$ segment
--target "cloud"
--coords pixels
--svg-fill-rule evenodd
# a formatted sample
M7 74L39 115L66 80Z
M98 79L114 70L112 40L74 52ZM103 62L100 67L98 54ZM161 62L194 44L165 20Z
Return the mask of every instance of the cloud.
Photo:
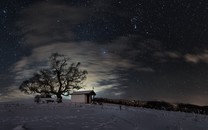
M48 58L52 52L58 52L70 56L73 62L82 62L82 69L88 70L89 74L86 83L87 89L92 89L93 86L97 92L101 94L119 96L125 95L128 87L138 85L133 81L127 85L126 82L131 80L133 73L152 73L156 71L150 62L154 62L165 58L162 57L155 58L154 54L157 52L161 52L165 57L172 58L177 58L181 56L173 52L165 52L161 42L153 39L146 39L138 35L132 35L116 37L111 41L101 43L89 41L77 41L73 38L77 37L72 28L78 25L86 22L91 12L90 9L61 4L58 2L38 2L29 8L25 8L20 14L21 20L17 21L17 25L21 30L24 40L24 47L30 46L29 55L23 57L13 65L11 71L14 76L15 83L10 86L11 90L17 95L16 90L21 82L25 79L29 78L32 74L40 69L48 66ZM103 5L101 1L99 5L103 8L112 8L107 5ZM135 88L135 90L129 90L134 92L139 88ZM128 77L123 77L126 73Z
M69 43L56 43L39 47L33 49L30 56L26 57L23 57L21 60L14 64L13 74L14 72L15 74L15 80L20 81L24 79L29 77L40 68L46 67L48 62L48 56L53 52L58 52L67 56L71 57L73 63L74 62L81 62L82 64L82 69L86 69L89 73L88 78L86 82L86 84L91 90L93 86L94 87L101 86L96 90L101 91L101 89L100 88L105 89L105 86L98 84L100 81L107 80L111 80L111 81L115 80L120 77L116 74L112 72L118 68L121 69L128 69L133 67L134 65L129 61L124 59L120 56L112 53L108 53L103 55L100 49L103 48L102 45L97 45L96 43L86 42L81 42L79 43L73 42ZM117 84L112 82L111 86L112 88L114 84ZM106 86L107 89L110 86Z
M126 73L130 70L134 70L138 72L154 72L154 69L144 64L143 61L131 61L133 60L128 58L135 54L135 56L140 55L140 51L145 47L140 48L138 41L136 45L137 46L135 49L134 44L128 46L131 42L135 40L134 37L119 37L118 39L113 41L109 44L101 44L94 42L87 41L79 42L74 41L62 42L58 42L54 41L52 44L38 46L33 48L30 55L23 57L13 65L12 73L14 74L15 83L12 87L19 85L23 80L29 78L32 74L40 69L48 66L48 58L52 52L58 52L67 56L70 57L72 62L81 62L82 66L82 69L86 69L89 73L86 83L86 89L92 89L93 86L97 92L104 95L103 91L111 91L113 88L124 85L119 81L127 80L121 76L122 73ZM126 92L112 92L112 94L116 96L120 96ZM154 50L147 44L145 46L150 50ZM151 45L155 43L151 43Z
M49 44L52 42L57 41L66 41L74 39L74 34L71 30L74 26L82 22L87 18L89 13L91 13L86 8L76 7L62 4L55 2L47 1L49 2L39 2L29 7L31 8L25 8L20 14L20 19L21 20L17 21L17 26L21 31L23 35L23 40L25 45L33 46Z
M6 94L4 93L0 93L0 102L5 102L12 101L16 100L14 101L25 99L32 98L33 95L27 95L21 92L17 89L16 90L16 86L12 86L14 87L11 87L8 89Z
M143 67L135 69L140 72L142 71L145 72L153 72L156 71L152 68L148 67L144 68L146 67L142 68Z
M200 61L200 57L197 55L190 54L186 54L184 57L187 62L196 63L198 63Z
M186 54L184 55L184 59L188 62L197 64L197 63L201 62L208 63L208 52L206 50L202 53L196 54Z
M163 63L175 60L181 60L183 57L179 52L175 51L167 51L163 49L159 50L161 51L157 51L153 52L153 57L158 61L156 62Z
M202 51L204 52L192 53L183 54L176 51L155 51L153 55L153 57L154 57L159 61L163 62L167 62L173 60L184 61L188 63L192 63L196 64L201 62L208 63L208 51L206 50Z
M175 59L181 58L181 56L178 52L174 52L166 51L165 54L169 57Z
M20 15L20 20L16 22L17 27L21 30L23 38L23 47L29 47L31 49L29 55L23 57L12 66L13 67L11 71L14 76L15 83L10 88L17 88L20 83L25 79L29 78L32 74L40 69L48 66L48 56L53 52L58 52L66 55L72 58L73 62L82 62L82 68L88 70L89 74L86 83L87 89L92 89L92 87L95 87L96 91L100 92L105 90L109 90L115 86L121 85L118 81L120 78L118 71L132 69L134 69L138 71L153 72L152 68L142 64L138 66L136 65L141 64L136 61L131 61L130 57L136 58L140 53L142 49L151 50L157 50L159 41L150 41L150 40L141 42L141 36L129 36L119 37L108 43L103 43L101 44L97 42L87 41L81 41L79 42L75 40L75 34L73 28L82 23L86 22L91 12L88 8L77 7L52 1L53 2L47 2L38 2L34 4L28 8L23 9ZM112 8L107 5L103 5L101 1L98 5L102 6L102 8ZM110 81L109 84L103 84L102 80L103 81Z

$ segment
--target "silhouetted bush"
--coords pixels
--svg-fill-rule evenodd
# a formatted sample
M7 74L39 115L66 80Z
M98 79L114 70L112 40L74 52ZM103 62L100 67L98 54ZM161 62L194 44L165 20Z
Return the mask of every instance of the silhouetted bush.
M143 107L148 108L156 109L163 110L174 110L174 106L169 103L160 101L149 101L144 105L143 106Z
M170 103L162 101L146 101L132 100L120 99L116 99L98 98L94 98L94 102L103 103L109 103L122 105L138 107L142 107L146 108L162 110L173 111L177 111L191 113L204 114L208 114L208 106L199 106L190 104L174 103Z

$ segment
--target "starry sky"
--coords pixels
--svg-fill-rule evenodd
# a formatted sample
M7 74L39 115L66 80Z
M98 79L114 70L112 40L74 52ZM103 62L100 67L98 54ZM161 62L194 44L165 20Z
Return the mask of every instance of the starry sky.
M82 69L89 70L88 78L85 83L88 90L94 88L98 97L164 101L189 103L201 105L208 105L208 2L204 0L186 1L188 0L1 0L0 5L0 101L28 98L17 89L22 81L28 78L40 69L48 66L48 56L55 51L66 55L71 58L72 62L82 62Z

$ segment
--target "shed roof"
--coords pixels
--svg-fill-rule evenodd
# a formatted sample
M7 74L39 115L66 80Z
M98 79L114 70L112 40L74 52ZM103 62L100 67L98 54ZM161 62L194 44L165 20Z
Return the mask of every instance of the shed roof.
M89 90L85 91L76 91L71 93L70 95L84 95L82 94L86 95L89 94L93 95L97 95L96 94L93 90Z

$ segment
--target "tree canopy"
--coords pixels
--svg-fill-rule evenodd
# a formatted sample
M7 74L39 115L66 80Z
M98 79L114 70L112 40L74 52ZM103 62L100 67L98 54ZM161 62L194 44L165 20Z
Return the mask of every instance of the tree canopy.
M70 58L69 58L64 55L57 53L52 53L50 57L49 58L49 67L47 68L42 69L37 72L30 78L22 82L22 83L19 88L21 91L27 94L40 93L56 95L57 96L57 100L58 102L62 102L62 96L66 96L69 95L70 90L77 89L79 89L83 87L83 83L86 78L87 72L86 70L82 70L78 67L80 67L80 62L76 63L73 63L69 64Z

